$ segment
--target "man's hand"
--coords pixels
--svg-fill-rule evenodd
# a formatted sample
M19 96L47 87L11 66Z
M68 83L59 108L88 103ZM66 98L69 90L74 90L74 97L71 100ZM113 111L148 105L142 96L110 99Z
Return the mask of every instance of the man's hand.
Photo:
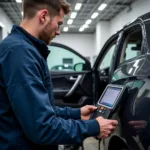
M98 108L96 107L91 105L87 105L81 108L81 119L84 120L89 120L90 117L93 111L94 111Z
M98 122L100 126L100 136L99 134L98 138L107 138L116 130L116 126L118 123L119 122L115 120L111 120L105 119L103 117L99 117L95 119L98 121Z

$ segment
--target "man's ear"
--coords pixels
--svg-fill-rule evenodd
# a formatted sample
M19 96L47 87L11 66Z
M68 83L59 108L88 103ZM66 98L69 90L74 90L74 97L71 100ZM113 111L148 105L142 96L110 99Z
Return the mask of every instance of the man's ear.
M48 20L49 22L50 17L48 11L49 10L44 9L40 11L40 17L39 15L40 23L43 24L45 24Z

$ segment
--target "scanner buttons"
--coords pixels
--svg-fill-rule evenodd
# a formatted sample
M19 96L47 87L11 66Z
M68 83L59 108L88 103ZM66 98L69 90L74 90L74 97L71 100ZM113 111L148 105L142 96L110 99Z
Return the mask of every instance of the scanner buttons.
M102 106L101 107L100 109L103 110L106 108Z
M98 111L103 114L105 113L106 109L104 106L101 106Z

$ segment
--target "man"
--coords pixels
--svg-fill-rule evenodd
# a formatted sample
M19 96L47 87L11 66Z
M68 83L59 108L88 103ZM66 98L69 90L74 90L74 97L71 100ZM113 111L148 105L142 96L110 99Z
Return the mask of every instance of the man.
M20 26L14 26L9 36L1 42L0 47L0 150L36 150L43 149L56 150L54 145L63 144L74 144L82 142L86 138L92 136L96 136L100 138L106 138L116 129L117 121L113 120L107 120L99 117L94 120L89 120L90 114L97 108L93 106L86 106L79 109L64 108L64 109L56 107L54 103L51 81L48 68L46 63L46 59L49 53L47 46L55 36L60 34L60 26L63 22L64 15L70 13L70 5L64 0L24 0L23 3L24 18Z

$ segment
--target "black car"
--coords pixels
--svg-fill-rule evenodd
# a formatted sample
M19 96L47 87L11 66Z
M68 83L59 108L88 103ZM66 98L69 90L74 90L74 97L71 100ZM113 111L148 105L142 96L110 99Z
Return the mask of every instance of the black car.
M116 113L112 117L113 119L117 119L119 122L117 129L111 136L111 137L105 140L102 140L105 150L148 150L150 147L150 68L150 13L148 13L142 16L141 16L129 24L125 26L119 31L115 34L106 42L99 55L92 69L91 68L89 61L76 52L69 48L63 45L55 43L52 43L50 47L52 55L49 56L48 61L49 69L53 64L53 60L56 66L58 61L58 63L62 62L62 59L72 59L72 65L74 65L74 71L64 71L66 70L58 71L50 71L52 79L54 90L55 101L56 105L63 107L63 106L80 107L87 104L96 104L103 91L108 84L112 84L125 85L128 87L128 93L125 98L121 103ZM57 56L53 52L58 54Z

